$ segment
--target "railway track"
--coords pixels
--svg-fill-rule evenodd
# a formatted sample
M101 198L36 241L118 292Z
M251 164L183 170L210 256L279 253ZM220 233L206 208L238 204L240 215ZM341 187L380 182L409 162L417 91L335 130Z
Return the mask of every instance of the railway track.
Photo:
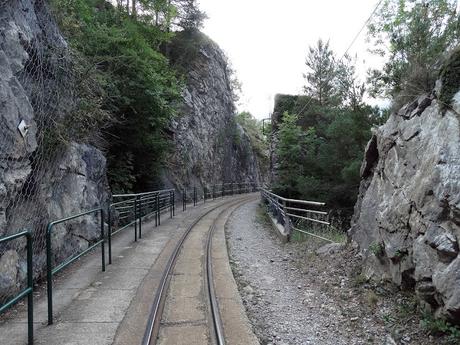
M141 345L152 345L175 344L175 340L169 339L167 334L160 337L161 329L168 323L163 314L167 300L172 306L171 310L185 309L190 310L189 314L199 314L199 308L188 307L186 301L192 301L193 305L204 305L207 313L203 313L204 319L195 316L195 320L184 321L183 319L194 319L193 315L187 317L187 311L178 313L183 317L177 317L173 325L179 325L189 323L198 329L198 334L191 334L190 344L202 344L207 343L219 345L225 345L224 329L215 290L212 257L212 243L216 225L224 213L234 206L236 207L253 199L252 196L241 199L217 206L209 210L198 218L187 228L175 247L164 269L159 286L156 292ZM182 267L182 273L177 271L179 267L175 267L181 255L187 256L183 263L198 262L194 261L198 255L201 263L199 272L187 278L189 286L184 289L197 290L201 292L193 299L183 299L175 300L176 296L170 292L171 279L193 271L196 267L191 270L186 267ZM191 242L188 247L187 242ZM204 253L204 261L202 255Z

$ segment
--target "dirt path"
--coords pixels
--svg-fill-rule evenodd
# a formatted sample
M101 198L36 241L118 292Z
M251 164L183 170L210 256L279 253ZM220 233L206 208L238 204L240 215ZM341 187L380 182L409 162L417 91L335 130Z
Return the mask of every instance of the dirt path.
M325 244L313 240L302 243L292 243L284 244L278 239L256 201L236 210L227 224L226 233L232 267L249 317L262 344L280 345L284 344L339 345L366 344L415 344L419 345L448 343L427 335L419 326L420 320L415 314L411 298L389 286L375 286L365 281L359 273L359 259L351 249L336 249L324 255L316 255L315 250Z

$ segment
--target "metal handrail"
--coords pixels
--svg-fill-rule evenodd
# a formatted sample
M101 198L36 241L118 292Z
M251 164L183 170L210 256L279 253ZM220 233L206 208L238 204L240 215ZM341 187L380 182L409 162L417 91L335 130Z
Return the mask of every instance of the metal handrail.
M276 194L273 193L266 189L262 189L264 192L268 194L273 196L279 200L286 202L301 204L305 205L320 206L324 206L327 204L323 202L307 201L308 200L293 199L285 198Z
M112 236L133 225L134 225L134 241L138 241L138 238L142 238L142 220L152 215L155 215L155 226L161 225L161 213L166 210L169 209L171 219L175 214L175 189L165 189L160 190L140 193L120 194L113 195L113 198L130 198L128 199L115 202L110 204L108 208L108 252L109 264L112 264ZM112 225L113 215L112 210L118 211L118 220L127 220L127 223L114 230Z
M28 344L33 345L33 262L32 257L33 245L32 234L28 231L23 231L0 239L0 244L14 240L22 237L26 237L27 267L27 287L20 292L14 297L0 306L0 314L4 312L24 298L27 297L28 301Z
M101 208L97 208L89 211L57 220L49 223L47 227L46 236L46 249L47 271L47 287L48 309L48 323L49 325L53 324L53 306L52 283L52 276L60 271L99 245L101 245L101 251L102 271L105 272L105 248L104 241L105 243L104 234L104 210ZM96 213L100 213L100 228L101 232L99 241L90 246L82 252L67 259L56 267L52 269L52 262L51 258L52 254L51 239L52 230L56 225L70 221L81 217L90 215Z
M105 243L106 239L104 231L105 210L101 207L50 222L47 226L46 235L47 292L48 306L48 325L53 324L53 276L101 244L101 252L102 272L106 269L105 254ZM134 224L136 240L137 240L137 227L141 238L141 231L142 219L155 213L156 225L160 225L162 211L169 210L171 218L175 215L175 189L163 189L163 190L139 193L121 194L112 195L113 199L123 199L110 204L108 208L108 221L109 265L111 261L111 236ZM56 267L52 268L52 248L51 237L55 226L75 219L100 213L100 238L86 249L80 253L67 258ZM27 240L27 288L19 293L0 307L0 313L2 313L22 299L28 296L28 344L33 345L33 264L32 259L33 251L32 236L30 232L25 231L0 239L0 244L9 241L25 236ZM209 188L205 186L201 196L205 203L208 195L215 199L217 193L224 197L227 190L232 194L245 192L256 191L259 187L254 183L231 183L216 184ZM134 215L134 220L113 232L111 226L112 208L124 216L118 218L129 219L130 215ZM194 203L197 204L198 194L195 186L194 191ZM187 199L187 194L183 193L183 198L185 206ZM225 186L231 186L226 190Z
M318 219L314 219L321 216L327 216L328 213L323 211L300 208L300 205L313 206L319 207L325 205L325 203L321 202L284 198L272 192L265 188L261 188L261 192L262 198L266 199L276 214L279 222L284 222L284 228L287 236L287 240L289 241L293 231L297 231L330 242L334 242L324 237L301 229L296 226L296 222L292 221L293 217L295 219L305 220L309 222L330 226L330 222ZM296 214L293 212L306 213L306 216ZM291 204L294 204L298 207L292 207Z

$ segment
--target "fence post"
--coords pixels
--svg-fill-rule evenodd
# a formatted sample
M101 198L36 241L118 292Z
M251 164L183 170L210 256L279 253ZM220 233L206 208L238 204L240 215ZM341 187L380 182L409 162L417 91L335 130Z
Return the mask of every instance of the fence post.
M206 203L206 196L207 190L205 185L203 188L203 195L204 203Z
M225 194L225 185L226 184L222 183L222 194L221 192L222 196L223 198Z
M215 199L215 184L213 184L212 189L212 197L214 201Z
M53 323L53 314L52 291L52 278L51 257L52 253L51 246L51 225L48 225L47 229L46 240L46 256L47 266L47 291L48 313L48 325L52 325Z
M134 200L134 228L135 242L137 242L137 196Z
M112 264L112 240L112 225L111 206L109 203L108 210L108 251L109 261L109 265Z
M284 220L284 227L287 234L287 240L289 243L291 236L291 232L290 219L288 215L288 211L286 208L286 202L287 201L283 200L283 204Z
M26 235L27 245L27 284L30 291L28 295L28 345L33 345L33 256L33 243L32 234L28 231Z
M196 201L197 197L196 187L194 187L193 192L193 197L194 207L196 206L197 200Z
M175 190L174 190L170 193L172 193L172 202L173 212L173 216L175 216Z
M161 213L160 200L160 196L158 192L156 196L157 202L157 212L158 222L158 226L162 225L161 224Z
M173 202L172 191L170 191L169 194L170 214L170 218L173 218Z
M101 246L102 268L102 272L105 272L105 244L104 225L104 211L102 207L100 210L101 213L100 217L101 225L100 227L101 231L100 238L101 242Z
M142 237L142 200L140 196L137 196L138 204L138 210L139 228L139 239L143 238Z
M186 189L184 188L182 197L183 201L183 211L186 211Z

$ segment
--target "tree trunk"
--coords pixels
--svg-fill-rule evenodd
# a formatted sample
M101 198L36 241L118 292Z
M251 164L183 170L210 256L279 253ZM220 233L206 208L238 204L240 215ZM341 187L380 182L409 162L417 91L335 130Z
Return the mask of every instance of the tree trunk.
M132 10L131 8L132 13L132 17L135 18L136 18L137 14L136 9L136 1L138 0L132 0Z

